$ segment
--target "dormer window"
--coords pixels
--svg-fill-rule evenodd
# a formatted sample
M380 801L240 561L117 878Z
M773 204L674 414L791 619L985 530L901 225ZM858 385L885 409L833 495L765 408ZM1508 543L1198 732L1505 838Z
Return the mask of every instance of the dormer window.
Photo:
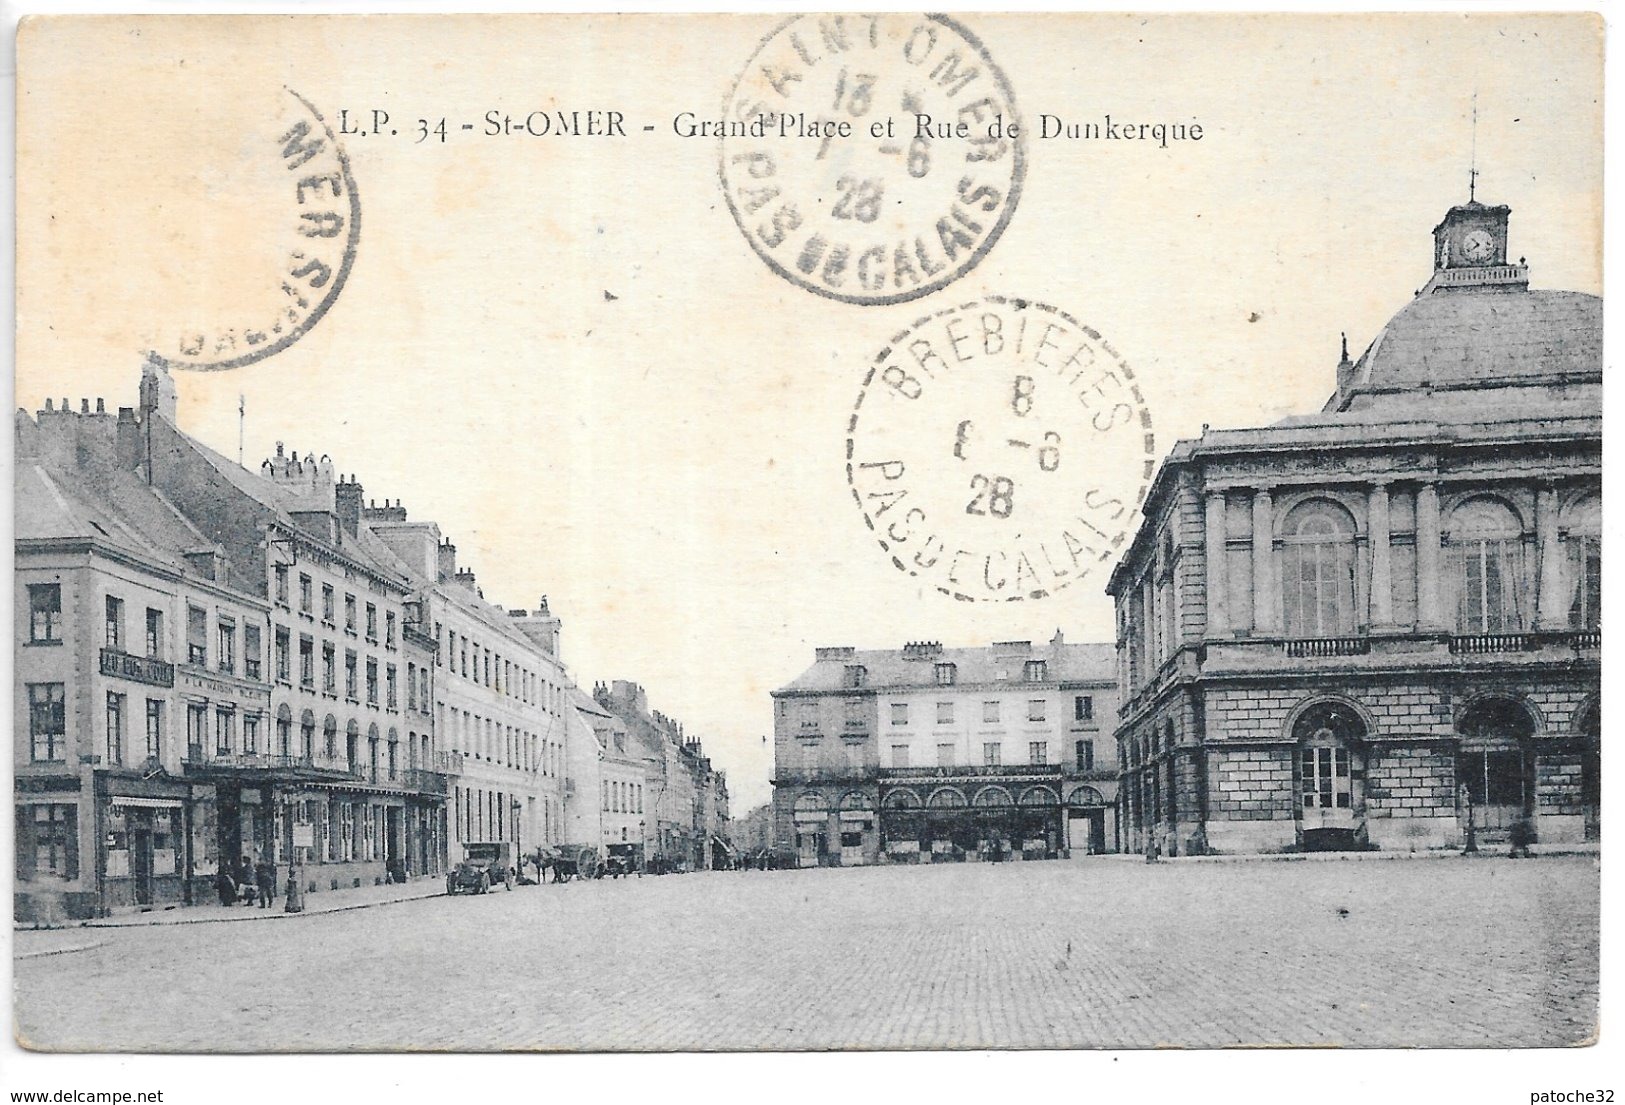
M867 673L866 668L860 665L846 665L845 670L845 681L844 685L848 688L862 688L866 686Z
M1025 681L1030 682L1044 682L1047 678L1047 662L1043 660L1032 660L1025 663Z
M956 665L952 663L939 663L935 667L936 682L940 685L951 685L957 682L957 672Z

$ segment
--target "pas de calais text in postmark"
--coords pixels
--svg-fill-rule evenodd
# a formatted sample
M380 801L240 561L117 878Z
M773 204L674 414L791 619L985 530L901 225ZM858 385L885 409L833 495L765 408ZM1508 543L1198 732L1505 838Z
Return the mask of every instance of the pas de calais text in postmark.
M244 367L288 349L321 320L338 298L354 264L360 231L361 209L349 158L321 113L300 93L285 88L288 98L282 115L266 129L257 148L263 156L236 168L231 185L239 196L258 196L261 208L253 217L228 220L231 232L254 231L257 240L232 242L243 264L261 266L264 275L242 274L243 282L253 288L251 299L220 305L221 318L187 325L174 339L148 352L150 360L174 370L219 371Z
M952 19L939 15L850 14L794 17L763 40L729 97L721 147L721 181L732 215L755 252L781 277L819 295L854 304L890 304L916 299L948 285L972 269L1000 237L1016 206L1025 172L1025 138L1008 81L977 38Z
M871 364L848 424L847 478L865 521L896 568L954 598L971 602L1040 599L1078 581L1113 556L1134 525L1154 467L1154 442L1149 412L1132 368L1106 339L1061 310L1027 300L986 297L921 319L892 339Z

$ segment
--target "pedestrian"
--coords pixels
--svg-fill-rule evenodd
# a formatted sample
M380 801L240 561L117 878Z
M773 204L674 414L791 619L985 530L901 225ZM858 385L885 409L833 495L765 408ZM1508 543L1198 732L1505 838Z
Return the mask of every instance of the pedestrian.
M222 861L217 869L216 882L217 893L222 906L229 906L235 903L237 895L237 886L226 861Z
M258 904L260 908L269 908L275 895L276 875L274 865L267 859L263 858L254 868L255 880L258 893Z
M237 881L240 901L246 905L253 905L255 901L255 868L249 856L243 855L237 869Z
M1509 857L1522 857L1526 858L1531 855L1530 848L1535 836L1532 823L1529 818L1520 816L1513 821L1509 828Z

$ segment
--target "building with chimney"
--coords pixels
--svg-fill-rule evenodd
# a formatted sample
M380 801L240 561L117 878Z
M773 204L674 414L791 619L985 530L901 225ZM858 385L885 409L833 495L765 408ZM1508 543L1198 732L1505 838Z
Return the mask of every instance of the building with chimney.
M594 700L625 726L629 749L635 748L643 763L642 820L646 861L651 869L683 871L711 869L720 855L729 855L725 774L713 768L698 739L688 737L678 721L650 708L645 691L640 685L617 679L611 684L595 684Z
M1503 839L1522 821L1544 842L1580 841L1599 834L1602 307L1596 296L1530 288L1527 265L1508 259L1509 208L1473 202L1450 208L1433 232L1431 278L1352 361L1346 346L1324 409L1259 428L1209 431L1175 446L1153 483L1137 534L1112 576L1123 699L1116 730L1127 844L1178 853L1370 848L1411 851Z
M338 477L330 460L282 452L250 472L177 429L174 385L162 368L149 364L143 375L140 408L65 417L61 412L18 413L19 454L38 462L19 469L19 597L29 621L19 626L17 698L27 713L18 717L19 787L19 857L30 857L29 878L64 892L64 908L81 915L206 897L222 873L241 879L243 860L298 866L306 890L317 891L444 869L446 765L435 746L432 714L407 703L430 692L434 640L422 632L413 583L361 524L361 485ZM126 567L120 577L101 571L109 556ZM19 885L19 910L30 889Z
M945 648L938 642L915 642L894 650L816 649L814 664L774 693L773 846L796 851L801 866L1079 856L1117 849L1115 772L1102 746L1116 703L1115 663L1111 645L1067 643L1059 631L1046 646L1020 640L970 648Z

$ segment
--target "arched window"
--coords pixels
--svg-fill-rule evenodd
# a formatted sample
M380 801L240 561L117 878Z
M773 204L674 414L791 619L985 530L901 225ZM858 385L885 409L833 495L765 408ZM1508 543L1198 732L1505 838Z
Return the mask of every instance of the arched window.
M905 788L899 788L888 792L883 804L886 809L917 809L921 805L918 797L912 790Z
M1352 518L1341 506L1326 500L1310 500L1297 505L1284 519L1281 586L1286 635L1307 638L1336 636L1352 633L1355 627L1354 598L1354 527Z
M837 807L843 811L870 811L873 807L872 799L860 792L852 791L841 796Z
M1493 499L1479 498L1466 501L1453 512L1449 526L1451 581L1456 591L1456 624L1459 634L1492 634L1516 632L1523 628L1521 525L1507 505Z
M963 793L956 788L948 787L938 789L931 794L927 803L928 807L935 809L964 808L967 804Z
M1601 552L1601 505L1598 496L1588 495L1571 505L1564 517L1565 585L1570 627L1583 630L1600 630L1602 561Z
M1014 804L1008 791L998 786L985 786L976 792L974 799L974 805L978 807L1007 807Z
M309 709L302 711L301 720L301 749L300 754L306 762L311 761L314 757L314 735L316 725L314 715Z
M1359 766L1353 743L1365 737L1364 726L1352 709L1339 703L1323 702L1311 706L1299 716L1293 726L1293 737L1299 746L1302 807L1309 811L1350 810L1354 807L1353 775Z
M817 792L810 792L798 797L794 804L794 812L799 813L819 813L827 811L828 807L826 800L822 794Z
M331 759L336 756L336 742L337 722L333 715L329 714L324 718L323 725L324 742L323 749L326 758Z

